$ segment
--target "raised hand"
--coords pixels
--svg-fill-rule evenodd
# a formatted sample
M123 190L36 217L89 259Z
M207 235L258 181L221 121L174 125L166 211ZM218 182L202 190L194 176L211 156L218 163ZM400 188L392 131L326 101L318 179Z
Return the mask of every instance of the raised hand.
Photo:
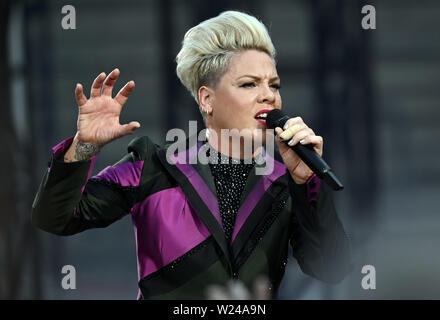
M131 133L141 125L136 121L121 125L119 122L120 113L130 94L133 92L135 85L134 81L128 82L118 93L113 99L112 92L115 83L119 76L120 72L116 67L108 76L103 72L97 76L93 83L89 100L84 94L82 84L77 84L75 91L75 95L79 110L77 125L77 133L70 149L66 152L65 161L71 161L87 159L98 152L101 147L110 142L118 138Z
M135 85L134 81L128 82L113 99L112 96L112 91L115 83L118 78L120 73L119 69L115 69L106 77L104 72L98 75L94 81L91 90L90 98L88 100L83 92L83 88L81 84L77 84L75 93L79 111L77 126L78 132L78 139L85 143L93 143L102 146L120 137L131 133L140 126L139 122L133 121L128 124L120 125L119 120L120 114L123 106L134 89Z

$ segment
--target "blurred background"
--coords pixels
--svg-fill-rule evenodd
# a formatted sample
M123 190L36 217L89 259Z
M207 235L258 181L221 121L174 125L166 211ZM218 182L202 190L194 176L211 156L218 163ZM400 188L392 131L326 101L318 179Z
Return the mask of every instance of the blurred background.
M355 266L350 275L338 285L326 285L302 273L293 257L289 261L280 291L280 299L393 299L402 298L425 299L440 298L440 220L438 205L440 190L439 109L440 57L439 24L440 2L435 0L405 1L312 0L194 1L173 0L125 1L107 0L31 1L3 0L0 5L0 129L1 133L0 254L0 299L137 299L137 267L133 226L129 216L104 229L95 229L70 237L56 237L30 226L30 207L50 158L50 148L76 132L77 109L74 96L75 83L82 83L87 93L94 78L102 71L109 72L117 67L122 71L114 92L129 80L136 80L136 88L123 110L121 123L137 120L142 125L135 136L147 135L159 144L165 143L165 134L169 129L178 127L188 131L188 120L199 120L199 129L203 127L196 103L179 82L175 73L175 59L186 31L196 24L229 9L241 10L256 16L267 25L277 50L277 68L282 81L283 107L288 114L301 116L317 134L324 137L324 157L345 185L345 191L334 193L337 209L352 242ZM126 136L105 147L98 158L94 173L119 160L126 152L126 146L134 136ZM363 5L373 5L376 10L376 30L363 30L361 25ZM63 265L73 265L76 270L76 290L64 290L61 285ZM361 287L363 265L373 265L376 271L376 290L366 290ZM76 30L63 30L61 22L66 15L60 12L64 5L72 5L76 12Z

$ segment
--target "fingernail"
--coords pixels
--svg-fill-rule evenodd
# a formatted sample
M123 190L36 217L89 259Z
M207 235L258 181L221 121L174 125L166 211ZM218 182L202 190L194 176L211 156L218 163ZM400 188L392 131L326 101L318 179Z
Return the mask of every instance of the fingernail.
M291 146L293 143L294 139L293 138L288 142L288 146L289 144Z
M299 141L301 142L299 143L304 144L305 140L306 139L303 139Z
M283 127L283 128L285 131L288 127L288 123L286 123Z

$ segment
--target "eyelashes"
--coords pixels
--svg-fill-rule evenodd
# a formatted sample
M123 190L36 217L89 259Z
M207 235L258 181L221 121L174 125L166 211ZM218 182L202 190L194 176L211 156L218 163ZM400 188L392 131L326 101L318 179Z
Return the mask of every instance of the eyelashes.
M251 87L255 87L255 84L251 82L252 83L245 83L239 86L242 87L246 88Z
M245 83L241 85L240 86L240 87L247 88L251 88L256 86L257 85L253 82L247 82L249 83ZM279 84L273 84L269 86L272 86L270 87L275 89L277 90L281 89L281 85Z

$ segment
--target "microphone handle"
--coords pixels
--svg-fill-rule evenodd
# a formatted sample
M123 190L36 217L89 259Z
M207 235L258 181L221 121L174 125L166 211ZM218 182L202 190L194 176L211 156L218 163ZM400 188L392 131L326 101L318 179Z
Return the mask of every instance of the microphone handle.
M307 165L320 179L325 181L333 190L342 190L344 187L332 171L328 164L317 154L311 145L302 145L298 142L295 146L291 147L296 153ZM269 123L268 127L274 129L277 127L283 128L284 124L291 118L289 116L284 114L279 110L275 109L269 113L268 117L270 117L270 113L277 112L277 116L273 117Z
M311 145L302 145L299 143L291 147L295 152L307 165L319 178L323 180L334 190L342 190L344 187L334 174L331 169L329 165L318 155Z

